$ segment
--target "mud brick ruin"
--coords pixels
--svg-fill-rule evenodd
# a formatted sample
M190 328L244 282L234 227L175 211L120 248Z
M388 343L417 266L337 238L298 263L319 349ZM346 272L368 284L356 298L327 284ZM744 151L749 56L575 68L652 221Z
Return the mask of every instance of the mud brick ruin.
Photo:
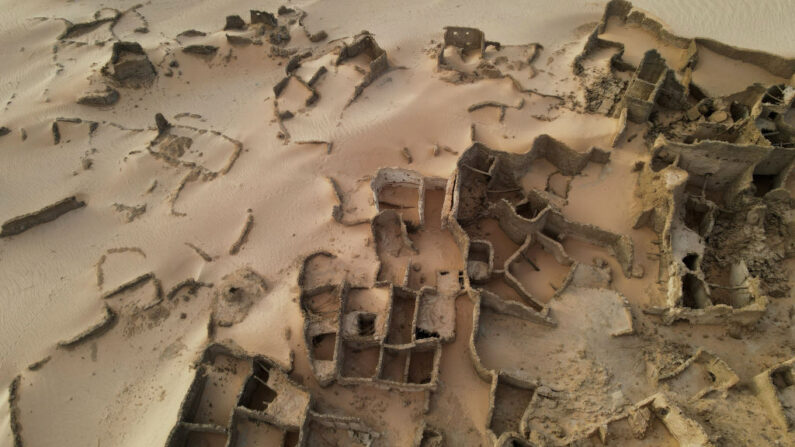
M767 409L775 423L790 431L795 430L795 359L791 359L773 367L761 373L753 378L753 388L759 399Z
M524 154L501 152L476 141L462 153L449 179L424 176L414 170L382 167L370 181L376 213L369 222L377 263L375 284L358 284L332 252L318 252L304 258L298 281L308 359L319 385L368 386L404 392L424 392L427 412L439 385L440 364L445 345L456 338L454 299L464 292L475 305L469 348L472 365L490 390L486 427L493 445L619 445L623 440L668 437L683 445L715 446L706 429L678 405L680 395L696 401L710 395L725 396L741 379L719 356L701 348L674 368L650 376L662 391L600 421L562 435L538 423L538 413L561 394L518 369L488 368L479 353L484 319L504 315L555 330L559 323L550 305L574 294L594 294L609 303L612 338L635 334L634 319L628 301L611 286L611 269L604 260L595 259L593 264L578 262L566 252L567 241L589 244L610 253L626 278L654 275L665 292L660 303L643 310L669 324L681 319L696 324L753 324L765 313L770 297L784 292L779 272L753 263L765 257L787 257L793 255L792 238L769 236L767 213L779 216L779 234L793 235L789 193L784 188L795 161L792 130L779 117L792 108L795 91L786 85L764 88L757 85L730 97L710 98L690 80L700 46L780 72L793 72L778 57L738 51L704 39L682 39L672 35L622 1L613 1L572 66L581 77L591 52L603 47L619 49L608 63L608 73L628 72L628 81L611 80L601 97L590 96L593 110L619 119L614 146L626 138L627 127L673 115L664 128L653 127L657 139L650 140L650 162L638 165L634 226L649 226L659 237L659 272L646 272L635 263L632 238L570 219L561 211L569 191L528 187L521 180L539 160L552 165L564 178L579 175L590 163L609 164L611 152L595 147L580 153L548 135L537 136ZM683 60L671 68L655 49L646 52L637 68L621 59L622 44L600 39L607 19L617 16L683 48ZM471 82L483 77L512 77L511 72L489 71L488 61L469 73L447 59L444 48L484 56L488 47L502 48L475 28L447 27L438 57L438 68L459 77L452 82ZM788 391L792 385L791 360L754 378L754 391L779 424L792 429ZM342 47L336 63L365 52L372 66L352 98L388 67L385 54L367 32ZM549 256L566 271L550 296L538 296L516 271L537 269L533 257ZM459 260L442 266L424 247L426 239L450 238L460 254ZM734 239L752 238L764 253L742 257L724 252ZM444 445L443 433L424 422L416 432L414 445ZM339 203L333 218L343 224L343 193L332 180ZM710 378L709 384L693 388L685 378L693 374ZM531 61L541 46L522 46ZM293 75L289 74L275 89L278 96ZM508 253L496 235L515 247ZM311 90L317 74L310 83L299 80Z
M524 87L518 79L521 74L529 72L531 78L535 76L535 69L531 66L543 48L540 44L534 43L523 45L502 45L498 42L486 40L485 34L477 28L449 26L445 28L443 43L437 50L437 68L442 74L442 79L448 82L457 83L469 83L484 79L509 78L519 91L530 91L541 94ZM478 63L474 66L468 66L463 61L471 56L475 56ZM489 47L495 48L498 52L486 52Z
M463 114L487 107L498 108L500 125L534 99L542 98L549 110L596 114L617 126L607 145L580 151L541 131L513 152L479 138L472 123L469 146L461 149L447 178L422 174L423 168L382 167L357 181L369 181L370 208L346 215L351 199L336 180L328 176L335 200L328 224L346 231L358 226L367 239L355 254L372 255L372 275L351 269L344 256L330 248L296 255L297 281L289 292L302 319L303 375L293 372L293 350L286 365L215 335L244 321L251 309L270 296L270 282L249 267L237 267L214 285L187 278L166 292L154 271L146 270L114 287L104 285L110 254L147 258L139 247L109 248L96 264L97 288L105 310L101 320L57 346L71 352L144 315L153 320L174 310L183 291L185 303L208 288L207 337L188 373L192 376L166 442L167 447L270 445L278 446L383 445L382 433L366 420L330 410L322 392L349 389L394 393L405 407L420 401L407 441L416 447L450 446L449 429L432 417L444 392L464 392L444 377L451 349L463 340L464 363L483 390L481 436L491 446L512 447L657 445L720 446L732 435L725 428L749 423L758 414L786 437L795 433L795 360L788 351L752 371L714 348L706 329L726 329L713 338L741 339L762 324L779 334L792 329L771 316L778 300L792 293L783 261L795 257L795 215L791 190L795 165L795 60L729 46L712 40L676 36L625 0L612 0L569 67L584 96L543 93L525 86L537 73L532 64L543 49L540 44L500 45L477 28L446 26L442 42L426 49L439 80L454 84L507 79L516 106L490 100L471 105ZM284 6L276 14L252 10L248 24L240 16L226 16L223 46L267 45L285 76L271 87L274 130L285 145L291 142L287 122L310 114L321 98L323 80L351 63L355 86L339 115L382 75L396 68L370 32L324 43L326 32L310 33L302 22L305 12ZM243 143L219 131L171 122L158 112L153 127L141 129L146 155L183 172L165 201L170 216L186 216L174 207L189 182L210 182L227 174L244 151ZM648 231L656 269L638 261L638 239L574 218L568 205L574 179L596 167L608 170L636 136L640 153L624 174L634 180L626 227ZM78 100L80 104L107 107L119 101L118 88L148 88L170 69L152 64L140 43L115 41L110 61L100 70L102 87ZM769 85L755 83L731 95L714 94L694 80L702 52L753 65L785 81ZM17 239L21 233L86 206L83 193L4 222L0 238ZM625 59L625 45L606 37L609 22L631 27L676 50L676 60L652 47L634 64ZM177 35L179 48L209 61L222 54L204 32L190 30ZM206 264L221 256L237 256L256 227L252 208L241 214L242 228L230 248L216 257L185 241ZM8 389L12 433L21 444L20 375ZM644 278L651 283L631 305L616 283ZM68 27L63 39L120 19L118 15ZM307 92L295 110L287 110L285 95L292 82ZM58 123L88 124L91 135L99 123L58 117L51 128L55 144L62 142ZM150 285L154 296L143 305L125 301L125 294ZM554 384L532 364L542 357L561 381ZM297 27L313 45L306 48L287 47ZM591 350L614 353L612 369L598 365ZM334 145L322 137L294 143L325 146L328 157ZM471 307L471 323L457 307L458 298ZM407 164L423 160L402 148ZM566 337L577 338L576 349L563 348ZM546 176L544 188L533 182L532 174ZM675 337L686 331L692 347ZM28 367L39 371L50 357Z
M598 111L620 117L615 139L624 137L628 122L645 123L653 117L656 137L650 145L651 161L640 169L636 193L638 198L636 226L649 226L660 235L660 269L657 280L668 288L664 302L648 311L659 314L668 324L680 319L706 324L734 322L746 325L753 324L764 314L770 296L783 296L789 289L777 268L765 259L778 260L793 256L794 223L789 211L792 198L785 187L795 162L795 132L780 117L793 107L795 89L785 85L766 87L756 84L739 93L723 97L710 97L692 81L692 72L697 66L699 49L703 47L726 57L755 65L773 74L790 78L795 68L792 62L777 56L737 49L706 39L686 39L671 34L658 23L632 8L628 2L617 0L609 3L602 20L592 33L583 51L574 62L575 73L582 73L584 62L601 47L619 50L609 60L609 76L617 77L619 72L630 72L631 76L623 92L615 91L593 100L600 104ZM607 21L615 17L628 24L635 24L664 43L681 49L681 59L676 67L669 67L655 49L646 52L637 68L622 60L623 44L602 39ZM753 243L755 250L741 249Z
M265 357L249 355L239 349L219 344L210 344L195 367L195 377L179 410L178 422L172 430L166 445L170 447L201 445L221 445L229 447L248 445L252 442L263 442L267 445L290 447L308 445L317 445L316 437L326 435L336 436L338 430L344 432L357 432L362 439L376 435L357 419L312 412L312 399L308 391L290 379L287 371ZM345 439L340 437L339 442L346 443Z
M140 44L136 42L116 42L113 46L111 60L103 67L102 72L114 82L123 87L140 88L150 85L158 74Z
M512 273L519 263L527 264L529 254L536 248L547 253L569 270L556 295L572 287L601 289L614 299L624 321L613 336L632 333L632 320L623 298L608 287L610 271L578 263L568 256L560 241L570 238L603 247L615 256L627 276L643 274L633 264L632 241L627 237L568 220L553 203L560 199L540 190L522 191L519 181L539 157L553 164L564 175L576 175L589 163L607 163L609 154L595 147L582 155L548 136L537 137L528 153L519 155L495 151L477 142L461 155L455 173L448 179L425 177L413 171L395 168L381 168L371 182L377 214L372 220L371 227L379 262L374 289L354 286L330 273L335 256L324 252L311 255L304 262L299 281L309 357L317 380L323 386L331 383L368 385L408 391L433 391L436 387L442 345L454 338L453 300L463 289L477 305L470 350L476 371L492 388L489 424L495 443L523 430L509 421L520 419L538 384L515 372L488 370L477 355L478 319L482 308L552 327L557 323L545 304L550 297L534 297ZM423 266L431 264L415 242L444 228L451 233L466 268L428 272ZM472 232L480 220L494 220L519 249L500 265L496 265L494 243ZM379 292L387 296L385 309L362 309L360 297ZM441 213L430 223L426 207ZM428 276L435 279L435 285L428 285Z

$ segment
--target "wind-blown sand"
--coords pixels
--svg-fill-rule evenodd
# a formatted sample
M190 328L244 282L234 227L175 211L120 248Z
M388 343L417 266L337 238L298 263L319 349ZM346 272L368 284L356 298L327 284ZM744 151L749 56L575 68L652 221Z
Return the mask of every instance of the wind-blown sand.
M698 50L697 62L685 47L612 16L596 34L606 4L568 1L507 4L447 2L168 2L101 4L86 2L21 2L0 13L2 131L0 156L0 445L412 445L433 445L436 434L448 445L783 445L794 443L793 238L792 105L795 10L789 2L643 2L633 5ZM676 80L655 79L662 95L651 115L635 120L623 96L647 50L656 48ZM444 46L446 26L476 27L485 33L486 51ZM257 382L280 396L258 414L251 393ZM193 415L191 384L207 370L210 377ZM739 56L711 44L712 40L750 51ZM520 226L541 214L554 215L539 227ZM703 282L711 291L708 306L697 288ZM612 43L584 51L596 37ZM410 311L395 311L403 298Z

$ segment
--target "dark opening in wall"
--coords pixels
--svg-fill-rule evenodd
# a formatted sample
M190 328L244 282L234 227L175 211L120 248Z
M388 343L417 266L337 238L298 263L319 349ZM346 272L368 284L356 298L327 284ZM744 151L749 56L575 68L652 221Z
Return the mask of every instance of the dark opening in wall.
M520 431L521 420L525 411L531 400L533 395L533 390L514 386L507 383L500 378L496 387L494 398L494 410L490 424L491 430L498 436L506 432L516 432Z
M371 313L360 313L357 318L358 334L362 336L371 336L375 334L375 327L376 315Z
M415 384L426 384L431 382L432 378L435 354L434 350L421 351L415 350L411 352L409 369L408 382Z
M419 185L407 184L390 184L382 188L378 194L378 200L379 210L393 209L402 216L408 232L414 232L419 227L420 221L419 198Z
M359 348L344 342L344 349L342 365L342 376L354 378L375 378L380 354L380 348L376 346L375 347Z
M560 234L556 231L550 228L545 226L542 230L541 233L545 236L556 241L559 241Z
M391 381L401 383L405 383L405 371L408 360L408 352L403 350L399 350L384 348L383 352L382 367L379 378L383 380Z
M284 447L297 447L298 445L300 433L299 431L287 431L285 434L284 443Z
M682 278L682 306L694 309L702 309L712 305L706 293L706 290L703 283L695 274L687 273Z
M762 102L769 104L779 104L783 101L784 97L784 90L782 86L774 85L769 88L763 97Z
M731 116L734 121L738 121L748 117L750 113L749 107L743 104L739 103L735 101L731 104L730 108L730 112Z
M776 175L753 175L753 184L755 188L755 195L758 197L762 197L768 192L775 188Z
M227 443L227 434L201 431L190 431L187 435L184 446L196 446L219 447L224 447Z
M333 289L332 290L324 291L311 296L304 297L302 300L303 307L306 312L317 315L331 315L339 311L340 303L337 290Z
M416 304L416 296L401 289L395 288L393 294L393 299L388 332L386 342L390 344L406 344L412 341L414 315Z
M664 61L658 54L654 53L649 54L647 53L642 60L636 77L647 82L654 84L661 78L665 71L666 67Z
M791 367L783 367L771 373L771 379L774 385L780 390L784 390L784 389L795 385L795 373Z
M699 255L695 253L689 253L683 258L683 262L687 268L693 271L695 271L696 270L699 257Z
M525 203L516 207L516 213L522 217L529 219L532 219L537 216L541 209L536 208L530 203Z
M656 154L651 160L650 166L653 172L658 172L672 164L674 160L662 157L660 154Z
M268 405L276 398L277 394L267 383L269 376L269 371L256 360L254 363L254 371L245 386L241 399L240 405L255 411L262 411L266 410Z
M312 343L313 355L316 360L333 360L336 343L336 333L328 333L314 336L312 339Z
M735 305L733 291L726 288L715 285L710 288L710 293L709 298L713 304L723 304L738 308L743 306Z
M684 224L690 229L701 235L702 235L702 225L709 209L704 205L689 199L685 204L685 209Z
M415 331L415 337L417 340L429 338L439 338L439 336L438 332L434 331L428 331L424 329L417 327Z
M708 95L697 86L695 84L691 83L690 82L688 91L689 91L691 97L697 102L708 97Z
M477 261L482 262L488 264L491 256L491 247L486 242L480 241L472 241L470 245L469 255L468 257L469 261Z
M423 429L422 437L420 442L419 447L434 447L443 445L443 438L440 432L430 429Z

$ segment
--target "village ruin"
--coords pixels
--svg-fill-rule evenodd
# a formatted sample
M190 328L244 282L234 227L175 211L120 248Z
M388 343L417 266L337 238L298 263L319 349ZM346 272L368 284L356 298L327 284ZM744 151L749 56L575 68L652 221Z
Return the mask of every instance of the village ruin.
M456 155L455 167L447 177L426 175L408 148L396 148L407 160L406 166L384 166L369 175L355 191L328 176L334 203L325 225L364 233L364 244L353 251L371 260L372 276L351 269L350 255L331 248L298 256L290 292L302 322L302 334L263 332L262 337L297 338L305 349L290 352L290 364L238 346L226 330L239 324L273 291L273 279L241 266L214 284L189 279L165 290L154 268L110 287L104 283L104 264L115 257L147 258L139 247L109 249L96 264L97 293L105 314L84 331L58 344L58 351L78 350L114 331L136 332L148 322L188 313L176 307L207 294L206 341L187 372L191 376L164 446L388 446L381 428L367 418L333 410L338 393L359 393L419 409L408 438L415 447L456 445L455 424L442 414L456 404L439 397L471 393L445 378L452 368L471 368L488 393L480 428L491 446L733 446L764 439L782 447L795 440L795 358L783 359L753 372L717 354L703 339L741 339L777 311L776 318L789 312L775 304L793 296L785 261L795 256L794 168L795 164L795 61L762 52L738 49L712 40L677 36L625 0L612 0L568 68L583 92L582 98L538 91L522 79L545 50L540 44L500 45L475 28L450 26L441 31L431 52L436 77L455 86L507 78L517 101L474 103L465 113L497 109L500 123L535 97L550 102L549 109L568 109L614 121L611 143L578 151L552 134L538 134L518 150L485 141L473 123L467 147L433 148L433 156ZM369 32L328 43L325 31L307 31L301 10L284 7L276 14L252 10L249 21L230 15L222 31L229 47L266 46L284 65L284 75L272 88L266 119L278 126L278 143L321 147L326 156L334 153L332 140L301 140L293 127L310 120L318 104L328 100L322 85L348 63L359 77L340 108L340 116L401 69ZM186 185L212 183L238 167L244 143L209 126L182 124L158 112L150 128L135 130L145 141L142 152L183 175L166 200L171 218L186 216L179 199ZM575 180L608 170L633 139L643 152L624 175L634 178L633 202L623 211L632 229L647 231L657 252L642 252L634 237L571 215ZM78 98L79 104L102 109L178 70L155 63L139 43L117 41L95 80L98 88ZM730 95L712 93L696 81L700 53L753 65L782 80L775 84L754 83ZM4 222L0 236L5 242L64 216L83 213L91 199L77 194ZM666 48L647 48L635 65L625 57L625 45L606 36L610 23L645 33ZM259 224L250 208L240 215L241 231L222 254L209 254L195 244L185 243L208 265L220 256L238 256ZM178 35L184 57L210 60L226 50L199 31L189 30ZM11 384L8 396L15 445L21 447L30 430L22 410L24 372ZM617 284L645 278L642 304ZM286 48L296 28L313 44L305 52ZM120 19L115 16L67 28L67 37ZM58 123L89 124L93 133L97 122L54 120L52 130L56 146L61 140ZM451 360L453 343L464 343L467 361ZM147 209L119 207L131 222ZM295 374L295 364L307 364L312 377ZM687 346L673 333L692 333ZM47 370L49 357L29 371ZM472 313L461 311L458 300L466 300ZM290 229L269 227L269 231L289 233ZM791 356L792 346L778 351Z

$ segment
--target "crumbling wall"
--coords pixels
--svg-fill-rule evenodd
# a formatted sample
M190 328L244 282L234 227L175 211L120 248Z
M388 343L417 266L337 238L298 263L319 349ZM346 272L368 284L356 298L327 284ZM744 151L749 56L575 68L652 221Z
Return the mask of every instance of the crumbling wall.
M795 75L795 59L783 57L760 51L743 49L738 48L705 38L688 38L676 35L665 28L663 24L634 8L630 1L623 0L612 0L607 3L602 17L587 40L584 49L574 60L574 72L579 75L582 71L582 61L593 53L596 49L611 46L617 46L623 49L623 44L608 41L599 37L606 29L608 20L613 16L625 23L637 26L647 32L654 38L665 44L686 50L681 68L696 68L698 47L701 46L725 57L754 65L775 75L787 79Z
M700 368L707 373L711 383L699 390L693 396L685 396L692 400L700 399L714 392L719 392L724 399L728 393L729 389L733 387L739 383L740 379L727 363L719 357L711 352L700 347L693 355L674 369L663 374L659 374L654 377L655 382L659 383L662 382L674 381L688 369Z
M102 69L103 74L121 87L136 88L146 87L152 84L157 76L157 72L139 43L135 42L124 42L118 41L113 44L111 59Z
M7 237L19 234L28 230L38 225L53 221L64 214L83 207L86 205L84 201L79 200L74 196L59 201L34 212L15 217L3 223L0 233L0 237Z
M696 102L707 100L705 92L692 82L693 72L697 67L700 46L732 60L751 64L785 80L791 78L795 72L795 59L789 59L762 52L735 48L709 39L680 37L667 30L656 20L637 10L626 0L612 0L606 6L602 18L588 37L580 54L574 57L572 71L590 85L585 85L587 105L586 110L616 116L623 110L628 110L628 120L637 123L646 123L654 112L659 110L674 111L692 110L691 106ZM599 36L606 32L608 20L615 18L630 27L636 27L663 44L681 49L681 56L678 61L670 61L675 67L669 69L656 50L647 51L637 68L623 60L624 44L607 40ZM585 62L599 49L611 49L616 51L610 59L606 74L598 72L595 85L591 70L585 71ZM713 133L725 131L717 118L724 115L720 114L711 122L690 124L699 127L701 132ZM740 137L756 136L755 140L743 140L752 144L763 138L758 131L743 131L738 127L730 132L739 133ZM634 72L627 83L615 75L615 71ZM695 121L700 115L696 112L688 111L691 121ZM770 131L769 135L779 138L778 133ZM753 123L748 123L747 129L755 128ZM680 73L680 77L675 76L674 70ZM617 96L622 97L616 106ZM784 137L791 139L792 135L788 134Z
M629 83L618 110L627 109L627 120L636 123L643 123L647 121L654 110L658 107L674 110L685 110L688 106L688 96L689 92L688 85L684 85L677 80L673 71L667 67L665 61L657 51L652 49L646 52Z
M754 377L752 381L752 388L770 417L775 423L789 431L795 430L795 393L795 357L776 365Z
M194 377L177 412L177 421L170 433L166 442L167 447L186 447L207 441L207 435L214 439L226 439L225 445L236 445L238 433L238 424L244 420L259 421L286 433L298 433L298 446L305 445L304 430L311 406L311 397L309 392L289 378L286 371L276 363L266 357L249 355L239 348L215 343L207 346L196 363ZM246 377L240 389L225 389L223 394L233 396L235 402L225 425L211 422L200 422L196 415L209 380L219 380L209 378L208 370L221 356L245 362L247 366ZM226 381L221 380L212 385L230 388ZM233 374L236 370L222 368L221 370Z
M416 431L412 446L415 447L442 447L445 445L443 435L441 431L429 425L424 420Z
M679 406L675 405L670 397L663 393L657 393L636 403L618 414L608 419L592 425L590 429L583 430L584 436L576 436L565 445L623 445L622 442L629 443L641 442L648 439L648 442L660 441L646 438L655 419L659 421L665 429L671 440L682 446L691 446L714 447L712 440L702 425L685 413Z
M370 85L390 68L386 51L379 46L372 34L364 30L363 32L354 37L353 41L349 44L345 43L341 49L334 65L339 65L347 59L353 58L361 54L367 55L370 60L369 65L369 70L365 73L361 82L357 84L351 97L346 106L352 103L363 93L364 89Z
M744 175L749 168L755 168L762 160L766 160L766 164L762 166L764 172L773 172L777 174L784 170L795 157L795 151L782 149L774 151L769 147L753 145L738 145L717 141L704 141L694 144L687 144L670 141L660 136L655 143L651 153L653 158L672 164L677 159L677 166L689 172L688 183L699 188L705 188L712 191L722 191L733 192L732 196L723 198L730 204L737 195L751 184L741 181L749 179Z
M749 199L755 191L754 174L758 170L780 176L792 163L793 150L753 145L740 145L717 141L704 141L694 144L671 142L660 135L651 151L651 161L641 169L635 195L641 198L635 225L650 225L660 236L660 270L657 281L665 284L667 290L664 306L648 310L661 315L668 324L681 318L698 324L720 324L731 321L746 325L754 323L764 314L768 299L761 287L760 279L749 274L745 264L741 262L731 269L730 284L709 284L701 261L717 241L708 242L708 237L714 233L717 209L722 207L741 212L755 206Z

